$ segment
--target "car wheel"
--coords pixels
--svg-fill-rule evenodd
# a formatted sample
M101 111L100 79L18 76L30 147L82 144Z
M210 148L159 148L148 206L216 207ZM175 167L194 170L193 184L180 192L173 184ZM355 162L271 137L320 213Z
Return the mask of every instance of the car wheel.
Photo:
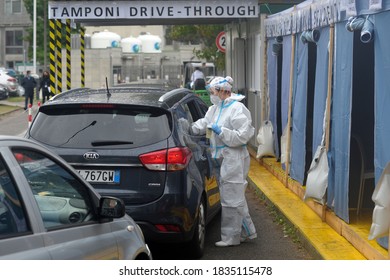
M194 230L194 235L189 245L189 252L191 256L195 258L199 258L203 256L204 250L205 240L206 226L206 222L205 211L206 211L204 199L202 199L200 204L198 208L198 213Z

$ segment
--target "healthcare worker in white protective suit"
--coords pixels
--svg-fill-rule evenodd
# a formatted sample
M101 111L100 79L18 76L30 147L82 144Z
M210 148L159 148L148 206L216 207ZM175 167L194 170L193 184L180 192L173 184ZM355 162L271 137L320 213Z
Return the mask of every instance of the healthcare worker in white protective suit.
M211 128L213 132L210 138L210 148L217 172L217 178L219 175L219 184L221 199L222 210L221 223L221 240L214 244L219 247L233 246L257 237L257 233L249 213L245 195L245 190L247 186L247 176L249 171L250 159L246 144L254 134L254 128L251 123L251 118L249 110L240 101L245 98L243 95L231 93L233 80L231 77L215 77L208 86L210 94L210 99L213 104L208 110L204 118L198 120L191 125L191 133L195 135L205 134L206 130Z

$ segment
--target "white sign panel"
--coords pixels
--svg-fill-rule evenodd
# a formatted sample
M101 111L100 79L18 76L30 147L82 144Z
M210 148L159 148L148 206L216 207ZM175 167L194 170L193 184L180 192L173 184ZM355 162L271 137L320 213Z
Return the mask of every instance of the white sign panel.
M49 2L49 19L141 19L164 18L168 19L173 18L253 18L258 17L259 12L258 1L223 0L225 1L53 1Z

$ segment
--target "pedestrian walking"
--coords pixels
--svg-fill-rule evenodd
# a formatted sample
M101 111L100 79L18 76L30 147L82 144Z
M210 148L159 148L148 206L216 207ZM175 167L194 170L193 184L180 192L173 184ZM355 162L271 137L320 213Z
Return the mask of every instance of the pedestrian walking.
M24 110L27 110L28 104L28 103L32 105L31 106L33 105L34 95L34 89L36 88L37 84L37 83L34 77L31 76L31 71L29 70L27 70L26 75L22 80L21 85L24 88L25 92L25 105Z
M49 73L48 71L44 71L42 76L41 81L39 86L39 90L42 90L42 102L43 104L50 99L51 96L55 96L53 95L55 94L51 93L50 84L50 78Z
M216 77L211 82L208 88L210 92L210 99L213 104L208 110L204 118L198 120L191 125L191 133L195 135L205 134L207 129L211 129L210 144L216 174L219 184L222 208L221 225L221 240L215 243L216 246L221 247L238 245L246 240L257 238L257 234L252 220L250 216L245 195L245 191L248 183L246 179L249 171L250 161L250 156L246 146L250 139L254 134L250 112L241 101L246 97L243 95L232 93L233 78L229 77Z

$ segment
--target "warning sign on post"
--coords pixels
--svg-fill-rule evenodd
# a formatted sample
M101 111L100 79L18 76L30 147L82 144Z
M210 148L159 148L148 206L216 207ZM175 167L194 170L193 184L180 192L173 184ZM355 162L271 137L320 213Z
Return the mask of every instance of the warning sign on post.
M225 53L226 49L226 39L225 32L223 31L219 33L216 38L216 45L219 50L220 51L224 53Z

